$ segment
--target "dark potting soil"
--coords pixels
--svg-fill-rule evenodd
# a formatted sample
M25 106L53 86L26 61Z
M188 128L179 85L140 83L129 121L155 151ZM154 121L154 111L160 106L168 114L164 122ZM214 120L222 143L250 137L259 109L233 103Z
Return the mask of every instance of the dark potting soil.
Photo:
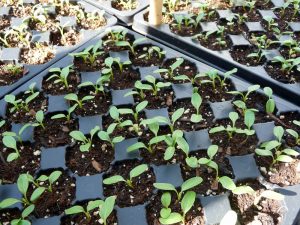
M180 29L176 21L172 21L174 22L169 26L171 31L172 32L180 36L187 37L193 36L194 35L200 32L200 27L198 26L196 27L192 25L186 26L183 24L182 23Z
M225 28L226 33L228 34L237 35L242 33L245 29L245 25L243 24L239 24L235 21L234 20L231 22L235 23L231 25L228 25L229 22L225 19L220 19L218 23L219 26L224 26Z
M87 19L83 18L80 20L79 29L94 30L101 27L105 26L107 23L106 19L104 18L94 18L88 17Z
M74 146L67 148L66 161L67 167L71 169L72 171L80 176L84 176L98 174L108 170L109 167L114 158L114 151L112 147L107 143L100 140L97 135L95 135L92 142L92 146L89 152L80 152L80 146L77 142Z
M140 45L135 48L135 55L130 52L130 59L133 65L136 66L142 67L159 66L163 61L165 57L165 55L159 56L160 55L156 52L154 51L148 58L148 51L151 47L155 47L153 46L149 44L145 45ZM139 58L144 55L147 55L147 57L145 57ZM156 47L158 46L154 46Z
M53 78L49 80L47 79L50 77L56 73L51 73L43 78L42 86L45 93L52 95L61 95L65 94L72 93L76 92L78 84L80 83L80 76L75 72L70 72L67 79L68 83L68 87L65 86L63 82L55 83L55 81L59 78Z
M110 87L115 90L120 90L134 87L135 81L140 79L140 75L138 70L135 70L126 66L127 67L124 67L122 72L114 66L113 71L114 76L110 83Z
M12 16L22 18L29 16L32 14L32 6L30 5L16 5L12 6Z
M8 18L2 17L0 19L0 30L4 30L6 28L10 26L10 20Z
M52 186L52 192L46 190L39 198L35 203L35 207L34 214L37 218L49 217L50 216L59 215L64 212L65 209L70 208L75 197L76 183L74 178L68 176L66 172L63 173L56 182ZM28 191L28 195L30 197L34 190L31 186ZM50 171L47 171L41 174L50 176ZM40 182L40 186L45 186L45 183ZM48 188L48 186L45 187Z
M283 218L284 208L283 203L279 201L263 198L259 202L257 205L254 205L255 196L250 194L232 195L230 196L232 209L238 213L239 221L243 224L248 224L255 223L265 225L277 225L281 224ZM249 182L245 182L241 185L247 185L252 187L256 191L255 195L258 196L266 189L256 181L251 181Z
M192 114L196 114L196 110L192 105L190 99L184 99L182 100L178 100L175 102L173 104L170 108L169 106L170 116L179 108L184 108L185 110L183 115L175 124L175 129L185 130L186 131L190 131L204 129L211 127L213 123L214 116L209 104L205 104L205 103L201 105L200 110L203 120L199 123L194 123L190 121Z
M164 207L161 203L161 198L162 192L158 191L160 192L151 198L150 202L146 207L146 213L148 225L162 225L159 221L160 210ZM200 199L196 199L194 205L191 209L186 215L185 225L203 225L205 224L204 213L203 209L199 200ZM181 209L180 202L178 202L174 193L172 193L172 200L170 206L172 212L177 212L181 214ZM176 223L173 225L179 225L183 223L181 223Z
M273 165L272 169L271 167L272 159L271 157L263 157L256 155L255 158L261 172L268 182L280 185L281 186L288 186L298 184L300 183L300 160L298 159L291 163L283 163L279 162Z
M114 195L117 195L116 204L121 207L127 207L142 204L148 201L151 197L154 189L153 184L156 178L152 168L150 166L147 171L143 173L139 176L132 179L134 189L127 186L125 182L119 182L115 184L111 185L107 185L103 184L103 192L106 197ZM129 179L129 174L130 170L131 170L137 166L143 164L137 160L126 160L117 162L112 166L110 170L103 175L103 179L116 175L121 175L124 179Z
M55 51L53 48L53 47L42 44L37 44L39 45L33 46L30 48L25 48L21 49L20 57L20 61L24 64L34 65L43 64L47 63L48 62L55 57L54 56Z
M15 74L11 72L5 68L5 65L1 65L0 68L0 86L4 86L13 84L14 83L20 79L28 73L28 70L25 70L24 67L20 68L20 73Z
M282 126L289 129L292 129L300 133L300 127L294 124L293 122L294 120L299 121L300 121L300 116L299 112L293 111L295 112L289 112L280 114L278 117L279 121L275 121L275 124L278 126Z
M78 95L81 100L83 97L89 95L94 96L96 97L83 103L83 107L82 108L78 107L76 108L75 113L76 115L81 116L87 116L100 115L106 113L109 108L109 107L111 104L111 96L109 92L105 92L105 94L104 96L101 92L96 95L93 94L88 92L82 91L80 91ZM72 102L72 106L76 103Z
M211 83L209 83L200 84L199 90L201 95L203 99L211 102L219 102L231 100L233 99L233 95L228 93L227 92L236 90L235 89L234 84L229 80L227 80L224 84L222 89L219 81L217 79L215 83L215 89ZM208 80L210 79L205 77L203 80ZM201 83L201 79L200 82Z
M232 44L229 38L224 35L225 38L219 36L218 34L214 33L207 38L207 39L199 37L198 39L201 45L212 50L217 51L225 50L231 48ZM220 43L218 42L218 38L221 38L221 41L226 43Z
M55 31L56 28L55 23L56 25L55 18L51 17L53 18L47 18L47 22L44 24L38 21L31 19L29 21L28 25L30 30L35 30L43 32L48 31Z
M255 6L259 9L264 9L264 10L268 9L272 9L274 7L274 3L273 5L272 1L258 0L257 0L255 4Z
M147 109L159 109L163 107L168 107L172 105L173 103L174 92L170 89L166 88L168 89L162 89L157 93L159 94L155 95L151 92L149 91L145 91L144 93L148 102ZM144 101L138 95L134 95L135 102L139 102Z
M62 37L60 33L56 32L52 32L50 35L50 41L52 45L61 46L72 46L78 44L82 38L80 33L79 32L72 29L64 33L63 38Z
M12 107L11 105L7 106L6 113L6 115L9 121L17 123L25 123L35 121L35 115L39 110L46 111L48 106L48 99L44 96L42 92L40 92L38 96L28 104L29 112L24 109L17 110L11 113L10 114L10 110ZM28 94L24 94L23 92L17 95L16 94L16 99L23 99L23 102L30 95Z
M21 218L21 211L19 209L15 208L11 209L7 209L1 210L0 217L0 219L1 223L6 224L11 224L10 222L15 219L17 219Z
M216 179L216 174L215 170L204 165L202 165L198 168L193 169L188 166L188 165L184 163L181 167L182 176L184 180L188 180L190 178L197 176L203 178L204 182L192 189L194 191L199 194L204 195L216 195L224 193L226 191L222 186ZM228 159L227 158L219 157L217 153L216 157L214 157L213 161L217 163L219 167L219 175L220 177L225 176L227 176L231 178L234 178L233 171ZM206 150L198 150L200 151L192 152L189 157L194 156L198 159L203 158L208 158Z
M254 66L263 65L266 60L265 57L262 57L262 58L259 62L257 58L253 57L248 57L248 55L252 53L257 53L255 52L259 51L254 48L249 46L236 46L230 50L231 55L234 60L244 65L249 66Z
M95 209L90 211L91 217L89 221L86 216L82 213L74 215L66 216L64 216L61 220L61 225L97 225L101 224L102 219L100 219L99 212L99 210ZM107 219L107 221L106 219L107 225L117 225L117 214L115 210L114 210ZM87 205L87 204L79 204L82 205L85 209Z
M34 145L28 142L24 142L23 144L18 143L18 149L20 154L19 158L11 162L7 162L6 160L9 154L15 152L14 150L3 147L3 149L1 149L0 156L0 179L3 183L10 184L15 183L17 180L20 174L27 173L27 172L32 175L34 175L37 170L40 166L40 159L41 151Z
M224 155L239 156L249 154L254 152L256 147L258 143L258 140L256 134L249 136L248 136L244 134L239 134L235 133L231 139L229 137L226 131L222 131L224 132L213 133L215 134L209 134L213 144L215 144L219 146L219 152L220 154L226 156ZM226 127L228 123L229 124L231 125L231 120L230 123L228 119L224 120L220 120L216 122L215 126L219 126L222 125ZM240 128L244 128L242 124L238 121L237 120L236 127Z
M66 145L71 143L71 138L69 135L70 132L74 130L78 130L78 120L70 119L72 120L68 121L65 118L61 119L51 119L52 116L58 114L58 111L57 113L53 113L45 115L44 123L45 129L40 126L35 128L34 131L34 138L36 142L45 147L50 148Z
M300 71L297 71L297 68L292 69L290 72L282 70L281 64L279 63L273 63L271 62L267 64L266 63L265 68L266 70L269 75L270 76L274 79L279 81L283 83L287 83L291 84L300 82Z

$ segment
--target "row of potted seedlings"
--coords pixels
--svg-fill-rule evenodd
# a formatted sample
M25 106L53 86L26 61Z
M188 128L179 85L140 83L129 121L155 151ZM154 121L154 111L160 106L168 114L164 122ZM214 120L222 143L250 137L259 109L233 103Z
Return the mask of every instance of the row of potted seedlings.
M144 11L137 15L134 25L134 29L158 38L183 50L190 53L195 57L200 58L199 50L203 53L205 58L211 59L223 67L237 66L244 70L243 77L253 82L256 78L271 83L272 86L282 88L299 96L300 68L299 42L300 26L299 0L277 1L278 0L259 1L244 1L241 3L234 3L210 5L208 2L201 3L194 1L174 1L168 0L164 2L163 19L164 24L160 26L150 26L148 23L148 12ZM167 41L172 39L172 43Z
M96 7L104 9L107 12L117 17L123 24L127 26L132 25L133 21L134 15L144 9L149 5L149 0L85 0L91 4L96 6Z
M219 224L231 209L235 211L241 224L257 223L268 224L291 224L295 222L299 209L299 149L300 117L299 108L273 95L271 88L265 87L262 91L260 85L251 85L235 78L236 69L223 73L154 42L122 27L113 27L83 46L13 92L2 99L1 120L0 221L4 224L122 224Z
M42 1L38 2L32 1L11 1L1 3L0 10L0 93L1 98L8 92L12 90L49 66L56 61L63 57L66 53L71 51L96 35L105 27L116 24L116 19L103 11L87 3L80 1L60 1L52 2Z

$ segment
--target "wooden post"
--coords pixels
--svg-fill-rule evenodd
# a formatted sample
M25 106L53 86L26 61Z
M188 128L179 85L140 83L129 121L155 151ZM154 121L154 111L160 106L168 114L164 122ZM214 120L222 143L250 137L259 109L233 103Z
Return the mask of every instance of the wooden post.
M162 22L162 12L163 0L150 0L149 20L149 24L152 25L160 25Z

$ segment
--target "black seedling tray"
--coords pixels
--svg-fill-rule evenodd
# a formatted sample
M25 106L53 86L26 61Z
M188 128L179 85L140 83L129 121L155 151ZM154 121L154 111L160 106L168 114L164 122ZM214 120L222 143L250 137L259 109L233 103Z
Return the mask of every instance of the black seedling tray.
M60 146L55 148L46 148L42 147L40 171L59 168L67 171L71 177L76 178L76 196L73 200L73 204L79 201L103 198L103 189L102 182L104 173L87 176L79 176L73 173L68 169L66 161L66 152L69 146ZM204 208L205 219L207 224L211 225L219 223L223 217L231 208L227 191L225 194L214 196L197 196ZM282 192L285 196L285 205L287 209L283 219L283 225L299 224L300 220L300 184L282 188L273 185L272 187ZM254 159L253 154L228 157L233 170L236 182L258 178L263 179ZM118 220L118 225L147 225L145 208L147 202L144 204L125 208L116 207ZM180 186L183 181L180 164L176 163L158 166L150 164L156 177L156 182L166 182L171 183L175 186ZM191 152L198 150L205 150L212 144L208 134L208 129L199 129L201 130L185 132L184 136L189 144ZM137 159L142 159L138 153L132 154L126 152L127 147L137 142L139 137L133 137L116 144L114 158L111 165L118 161ZM176 57L181 57L190 62L196 65L198 72L205 72L213 68L203 63L195 60L183 54L173 50L163 45L151 40L147 40L147 43L158 46L167 52L165 60ZM64 95L53 96L42 94L48 99L47 110L45 113L66 111L69 107L68 103L64 99ZM228 118L228 113L234 110L231 100L227 101L210 103L214 117L214 121L218 119ZM105 115L96 115L88 117L82 117L74 116L78 120L79 128L82 132L87 134L96 125L102 126L102 117ZM272 130L275 125L274 122L254 124L259 143L273 139ZM133 97L122 97L129 90L111 90L112 103L117 106L122 106L135 105ZM48 68L11 93L16 95L27 90L30 84L35 83L38 90L42 91L42 83L43 79L48 73ZM174 102L180 99L190 98L192 94L191 83L173 85L173 90L175 97ZM274 96L276 103L277 111L277 115L288 112L293 111L300 114L300 108L289 102L279 97ZM20 197L16 184L2 184L0 187L0 201L9 197ZM60 220L63 215L59 215L44 219L38 219L32 218L33 225L60 225ZM232 76L231 81L235 89L239 91L245 91L250 84L235 76ZM104 32L75 50L79 53L87 47L98 42L101 38L105 36L106 32ZM169 116L166 106L156 110L146 110L146 115L149 119L154 114L159 115L163 114ZM64 67L70 65L74 59L70 56L66 56L51 67ZM154 67L138 67L141 77L150 74ZM6 102L2 99L0 102L0 116L5 119L7 106ZM95 80L94 74L81 72L81 80L85 81L90 79ZM35 143L33 132L28 130L22 140L28 140ZM142 37L141 35L128 29L128 33L136 38ZM124 59L124 52L119 53L115 51L114 57L118 56ZM16 131L20 124L12 124L12 129ZM127 28L116 26L109 29L117 30Z
M234 67L238 69L238 76L252 83L258 83L273 88L278 95L300 106L300 83L287 84L274 79L267 73L264 66L269 62L271 62L274 56L281 56L279 49L266 50L270 52L266 57L266 63L261 66L247 66L239 63L233 59L230 53L231 48L219 51L214 51L203 46L202 46L198 40L193 40L191 36L185 37L176 34L172 32L168 24L164 24L157 26L150 25L145 19L145 15L148 15L148 10L144 10L135 16L133 25L133 29L138 32L164 44L191 57L204 62L210 65L213 65L225 70L229 70ZM229 9L227 10L215 10L219 18L212 22L201 22L200 26L203 31L209 31L216 29L221 20L225 20L233 12ZM241 46L253 46L248 39L251 37L244 32L242 32L238 35L227 35L227 38L231 40L232 44L232 47ZM243 25L251 32L259 32L264 33L265 31L259 22L249 22ZM299 26L300 22L289 22L292 31L299 34ZM262 16L267 15L272 15L277 18L272 10L258 10ZM275 0L270 1L277 7L282 6L285 1ZM283 35L280 40L285 40L290 39L293 35ZM179 14L189 14L185 11L183 12L175 12ZM199 31L194 34L200 33Z
M35 76L63 57L68 53L76 49L83 44L103 31L104 28L115 25L117 23L117 19L109 14L105 13L104 17L105 16L107 23L106 25L100 28L93 30L89 30L81 29L80 31L81 35L81 39L79 43L75 45L71 46L53 46L54 50L55 50L54 57L49 61L44 64L36 65L24 65L24 68L29 72L13 84L4 86L0 86L0 100L6 94L12 91L28 80ZM1 49L0 47L0 62L9 63L13 62L15 63L19 63L19 59L20 49L18 48L11 48ZM38 42L42 43L44 42L49 43L50 33L46 32L45 33L37 32L32 38L31 42ZM82 5L86 13L90 12L101 11L93 6L85 2L76 0L76 3ZM22 18L10 17L9 14L9 9L7 12L8 17L12 20L13 19L16 21L22 22ZM3 15L0 12L0 17L5 15L6 16L4 8L0 8L3 10Z
M128 26L132 25L134 17L136 14L144 9L149 5L149 1L147 0L137 0L138 4L137 8L133 10L121 11L112 7L112 0L84 0L95 6L99 8L103 9L109 13L117 17L124 25Z

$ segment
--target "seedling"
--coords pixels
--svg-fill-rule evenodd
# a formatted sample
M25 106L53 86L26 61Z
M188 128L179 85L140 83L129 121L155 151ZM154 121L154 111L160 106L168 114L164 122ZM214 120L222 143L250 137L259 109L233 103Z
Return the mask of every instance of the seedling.
M202 103L202 99L198 92L197 91L193 93L191 100L191 102L193 106L196 110L196 114L192 114L191 119L191 120L193 123L197 123L201 122L203 118L201 114L200 113L200 108Z
M4 136L8 136L15 137L18 141L18 142L22 143L23 142L22 137L23 132L29 127L32 125L30 123L26 123L28 124L23 125L18 132L18 133L13 132L9 131L4 132L2 135Z
M136 55L136 53L135 49L138 45L146 40L146 38L138 38L140 39L136 39L133 43L132 45L130 42L126 41L122 41L116 42L116 46L123 47L128 47L133 55Z
M269 48L272 43L276 43L268 39L266 35L261 35L263 36L255 37L257 36L252 36L252 43L253 41L257 48L256 52L253 52L247 55L248 58L255 58L257 62L261 62L264 57L268 54L269 54L268 52L264 51L265 49Z
M107 75L113 79L114 79L113 67L114 66L112 65L116 63L118 66L118 68L121 73L123 73L125 65L126 66L131 65L131 61L129 61L121 62L119 57L115 58L111 57L109 57L105 59L105 66L107 67L102 70L102 74L103 74Z
M123 121L121 120L120 115L119 109L116 108L118 107L113 106L111 107L110 108L109 113L110 117L114 120L114 123L118 126L116 127L123 128L127 126L132 126L133 124L131 120L127 120Z
M181 185L180 190L181 191L177 191L177 190L174 186L174 185L167 183L155 183L153 184L155 188L164 191L171 191L176 193L177 197L177 202L179 202L182 198L183 193L201 184L203 180L201 177L194 177L187 180Z
M234 134L237 133L242 134L245 132L241 129L236 127L236 122L238 119L239 118L238 113L234 112L230 112L229 115L229 117L231 121L231 125L227 125L225 128L223 125L210 129L209 133L212 134L220 132L226 131L229 138L230 139L232 139Z
M30 21L34 21L32 22L43 24L43 25L46 24L47 16L46 18L47 13L45 9L41 4L38 4L32 7L32 14L26 18L25 18L23 22L28 23Z
M115 129L117 125L118 124L114 123L112 124L108 127L106 131L102 131L98 132L98 136L101 140L109 142L112 147L114 147L116 143L122 142L124 139L124 137L120 136L115 137L111 137L111 136Z
M46 182L47 180L48 184L48 185L43 184L43 186L46 186L46 190L50 192L54 191L53 190L53 186L60 177L62 174L62 172L60 171L53 171L49 176L43 175L42 174L39 178L38 177L36 181L39 182Z
M245 116L246 111L250 111L249 110L253 112L258 112L258 110L254 108L248 109L246 103L240 100L237 100L232 103L237 107L239 112L244 116Z
M16 99L16 96L15 96L11 94L5 96L4 100L8 103L12 104L14 106L9 109L10 113L12 113L16 111L24 110L27 112L29 112L30 111L29 104L31 102L36 98L38 97L39 93L39 92L34 90L35 83L34 83L29 86L29 90L24 93L29 95L25 100L21 99Z
M267 26L268 30L272 30L274 26L275 27L278 27L278 23L276 23L275 19L270 16L266 16L262 18L267 22Z
M179 67L183 64L184 60L183 58L177 58L175 62L166 69L159 69L154 71L154 73L160 73L158 74L166 73L169 79L173 79L175 75L175 71L178 70Z
M281 45L287 47L289 50L289 58L291 58L298 53L300 53L300 47L299 43L296 40L292 39L288 39L290 40L285 40L281 42Z
M255 150L256 154L261 156L272 157L272 162L270 166L271 170L275 164L279 162L289 163L294 161L293 160L292 156L296 158L299 154L298 152L290 148L285 148L283 145L282 141L284 133L284 129L280 126L276 126L273 130L273 133L277 140L273 140L268 142L263 143L260 147L262 147Z
M106 52L102 51L102 40L101 40L94 45L92 45L86 48L81 52L75 53L71 53L70 55L76 58L82 58L85 64L89 64L93 66L95 65L97 58L105 53Z
M226 84L227 79L233 74L237 72L237 69L235 68L225 73L224 74L223 78L219 75L217 70L213 69L207 72L206 73L206 74L209 78L212 84L214 90L216 90L217 85L217 81L219 81L221 88L223 89ZM207 81L206 82L207 84Z
M151 85L151 90L154 96L157 96L159 91L163 88L165 88L171 86L171 83L169 82L156 82L156 80L153 76L149 75L148 74L145 78Z
M287 59L283 58L285 57L279 56L275 56L272 61L273 62L277 62L281 64L281 70L288 73L290 72L296 67L300 64L300 57L293 59L295 58Z
M133 115L134 118L134 122L137 123L139 122L139 113L140 113L147 107L148 103L148 101L144 101L140 102L140 103L136 105L134 110L128 108L124 109L118 109L119 113L122 114L128 114Z
M269 98L268 99L266 103L265 109L267 113L272 114L274 113L275 109L275 102L272 96L273 94L273 90L269 87L265 87L264 90L265 95Z
M179 75L174 77L173 79L179 81L189 81L192 85L196 84L196 81L198 85L206 83L210 83L210 81L206 80L200 80L200 81L197 79L205 77L208 75L204 74L198 73L200 74L197 74L193 77L189 77L185 75Z
M218 146L216 145L210 145L207 151L208 158L203 158L197 159L195 156L186 158L186 162L189 167L194 168L198 168L202 165L206 166L215 170L216 174L216 180L218 180L219 176L219 168L217 163L213 161L213 159L218 152Z
M166 135L164 140L168 146L164 154L164 160L169 160L174 156L176 149L179 149L183 151L186 157L188 157L189 150L189 146L185 139L183 137L183 132L180 130L176 130L170 135Z
M126 41L127 31L122 29L116 30L108 29L109 33L110 39L105 41L104 44L106 44L110 42L112 42L116 43L122 41Z
M190 14L185 14L187 15L179 14L174 14L173 16L175 21L174 22L173 24L170 24L175 27L180 31L182 30L182 25L184 25L186 27L191 27L189 26L196 27L197 25L196 21L191 17L194 15Z
M96 81L95 85L93 82L89 81L82 83L79 85L78 86L79 88L86 87L92 87L94 90L94 95L98 95L101 92L104 96L106 95L105 91L105 87L104 87L107 82L108 84L110 80L109 76L102 76Z
M68 215L80 214L83 213L88 221L90 221L92 217L92 211L98 208L105 203L104 202L103 200L95 200L93 201L89 201L85 209L83 206L77 205L74 206L65 210L65 214Z
M31 125L34 127L43 127L41 128L45 130L44 119L44 112L41 110L39 110L36 114L35 116L36 122Z
M254 10L256 2L257 1L253 0L251 1L245 1L243 2L244 6L243 4L244 10L245 11L249 11L245 8L248 8L251 13L253 10Z
M17 143L14 137L10 136L4 136L2 139L2 141L5 147L10 148L8 149L12 149L16 152L12 153L10 153L7 158L7 162L11 162L18 159L19 157L20 159L20 154L19 150L17 146Z
M168 196L166 200L165 198L167 197L162 198L162 204L163 204L165 208L163 208L160 212L160 216L159 220L161 224L166 224L164 225L177 223L182 222L180 223L185 224L186 216L187 213L191 210L194 205L196 198L196 193L192 191L189 191L185 193L181 201L181 211L180 213L176 212L172 212L170 208L169 207L170 204L169 199L170 199Z
M73 65L68 65L70 66L65 67L61 69L62 68L52 68L48 71L51 73L55 73L54 74L50 76L47 80L47 81L52 80L54 80L54 84L61 83L66 87L64 88L69 88L68 79L69 73L75 71L72 69Z
M92 217L92 214L94 210L99 209L99 214L100 218L103 220L104 225L108 224L107 223L107 219L112 212L115 204L116 197L114 196L109 196L105 201L101 200L99 200L89 201L85 209L84 207L83 207L79 205L76 205L66 210L65 209L65 214L68 215L80 214L83 213L88 221L91 221Z
M234 194L238 195L245 194L249 194L254 195L255 191L249 186L244 185L242 186L236 186L232 179L226 176L223 176L219 178L219 182L220 182L224 189L226 189L230 191Z
M15 76L23 73L23 67L19 65L11 64L6 64L2 66L2 69L13 76Z
M35 207L34 205L31 205L27 207L22 211L21 216L20 218L14 219L11 221L11 225L31 225L31 222L27 219L33 211L34 211Z
M64 97L66 100L76 102L76 105L81 109L83 109L84 104L88 101L95 98L95 96L89 96L91 95L85 96L81 99L78 99L80 98L76 95L78 94L71 93L69 94L68 94Z
M251 85L253 86L249 86L246 93L241 92L237 91L230 91L226 93L232 94L237 96L241 96L243 102L246 103L249 98L249 95L254 92L258 90L259 88L260 90L260 85Z
M134 178L138 177L149 169L148 166L149 165L143 164L138 166L137 166L130 171L129 174L129 179L126 179L119 175L117 175L104 179L103 182L106 185L112 185L121 182L125 182L127 186L133 189L135 188L133 184L133 178Z
M9 39L10 35L12 37L11 39L15 41L15 42L19 44L20 43L25 46L27 47L30 46L30 39L31 35L27 30L27 24L23 23L20 26L11 28L10 29L5 31L5 33L4 37L0 37L0 42L2 42L4 46L10 48L12 47L11 43L9 43L10 37Z
M285 130L292 136L294 137L296 145L300 145L300 136L297 132L297 131L290 129ZM300 121L295 120L292 122L300 128Z
M137 7L137 3L136 0L117 0L118 2L122 7L123 8L126 10L132 10L136 8Z
M155 46L151 46L150 48L149 46L147 53L140 55L139 58L146 58L148 60L155 56L155 52L157 54L159 59L163 59L162 58L166 53L166 51L161 50L159 47Z
M50 118L52 119L60 119L64 118L68 121L66 122L70 122L71 120L71 114L73 113L77 106L77 104L74 105L68 109L67 114L66 116L64 113L60 113L55 115Z
M80 131L73 131L69 134L72 138L80 143L80 151L83 152L89 152L92 146L92 144L93 138L96 133L100 131L100 127L99 126L95 126L90 132L90 137L88 138Z
M57 30L60 34L61 38L61 42L62 44L66 44L67 42L67 40L65 34L65 29L69 23L70 22L66 22L64 25L60 25L56 23L54 23L54 25L57 29Z

